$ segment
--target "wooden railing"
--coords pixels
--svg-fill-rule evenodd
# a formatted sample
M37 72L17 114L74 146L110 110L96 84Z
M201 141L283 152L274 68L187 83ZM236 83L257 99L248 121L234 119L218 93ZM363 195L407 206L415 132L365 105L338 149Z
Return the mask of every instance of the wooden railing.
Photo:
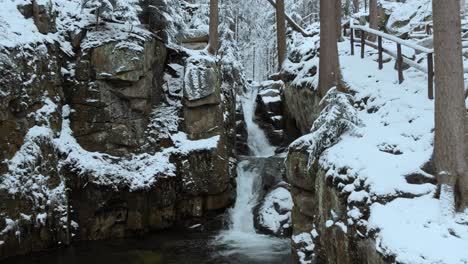
M360 42L361 54L361 58L364 58L366 45L374 48L378 50L378 65L379 69L383 69L383 52L395 58L398 74L399 83L401 84L404 80L403 69L403 63L404 63L428 75L428 96L430 100L434 99L434 57L433 59L434 50L419 45L379 31L367 27L350 24L347 25L350 30L351 50L351 55L355 55L355 42ZM402 46L410 48L420 53L425 53L427 57L427 67L403 56L402 51ZM385 39L396 43L396 53L393 51L388 49L383 46L383 39ZM371 34L377 36L377 43L367 40L365 36ZM360 39L356 39L356 31L360 31Z

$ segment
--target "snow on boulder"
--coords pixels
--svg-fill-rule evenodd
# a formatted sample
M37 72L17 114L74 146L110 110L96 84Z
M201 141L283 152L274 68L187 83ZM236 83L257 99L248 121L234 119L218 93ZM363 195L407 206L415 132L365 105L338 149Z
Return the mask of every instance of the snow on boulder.
M209 56L200 56L191 59L187 64L185 71L184 92L185 104L190 107L195 107L203 105L215 105L220 103L220 90L219 75L214 61Z
M257 208L257 212L255 222L256 229L263 233L279 236L289 236L292 228L291 216L291 212L293 205L292 197L289 191L284 187L278 187L267 194L264 199Z
M408 0L408 1L401 3L388 2L384 4L391 14L389 18L386 26L386 30L390 33L401 37L405 37L410 33L415 30L421 29L426 23L432 15L432 5L430 0Z

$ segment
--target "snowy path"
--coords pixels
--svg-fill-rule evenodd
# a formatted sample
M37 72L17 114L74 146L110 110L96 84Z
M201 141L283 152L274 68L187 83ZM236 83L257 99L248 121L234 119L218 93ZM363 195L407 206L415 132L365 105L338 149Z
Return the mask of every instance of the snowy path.
M365 59L349 55L349 42L340 43L340 61L344 79L355 96L360 117L365 125L360 130L362 138L346 134L341 141L323 154L320 161L323 167L328 168L327 176L343 179L350 184L340 186L343 192L348 193L349 213L348 224L366 225L369 231L376 230L377 250L386 255L395 256L397 262L414 264L421 263L468 263L468 226L457 224L455 219L441 221L440 201L433 198L436 186L431 183L434 177L421 170L431 157L433 149L434 109L434 102L427 98L427 80L424 74L411 69L405 71L405 83L398 84L397 72L393 69L394 61L384 64L384 70L378 70L373 49L367 52ZM371 208L369 220L360 219L362 215L358 208L352 205L364 202ZM415 176L424 181L420 183L414 182ZM346 176L337 172L346 170ZM444 250L440 250L440 245L444 245ZM459 215L459 219L467 216Z

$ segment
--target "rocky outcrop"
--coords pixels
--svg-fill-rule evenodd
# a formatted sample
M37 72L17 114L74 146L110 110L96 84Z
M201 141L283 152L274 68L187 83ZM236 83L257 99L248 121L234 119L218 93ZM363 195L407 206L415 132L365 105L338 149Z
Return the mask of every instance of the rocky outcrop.
M370 237L366 236L367 232L356 225L349 225L348 218L347 200L338 189L337 184L327 178L323 169L316 164L309 168L309 153L303 149L290 149L286 163L286 170L288 182L292 185L292 194L294 201L294 206L292 214L293 222L293 237L292 241L293 253L293 263L302 263L302 261L311 261L319 263L337 264L368 263L394 263L390 260L385 258L376 251L375 241Z
M223 68L207 55L202 61L190 60L187 54L166 47L161 39L142 28L132 28L132 32L119 24L107 23L98 27L75 28L70 32L56 32L65 35L66 43L40 44L0 50L0 136L0 253L0 258L48 249L75 241L120 238L179 225L185 226L222 211L233 203L234 197L236 126L235 91L238 85L224 78ZM33 18L39 30L45 34L57 31L54 10L38 4L44 1L32 1L30 5L18 7L27 18ZM184 82L184 72L189 74L191 82Z
M300 130L301 134L305 134L309 133L313 123L316 120L320 113L321 109L319 105L321 99L316 92L307 87L300 87L292 85L286 85L284 89L283 97L284 102L286 119L290 122L293 122L296 127Z

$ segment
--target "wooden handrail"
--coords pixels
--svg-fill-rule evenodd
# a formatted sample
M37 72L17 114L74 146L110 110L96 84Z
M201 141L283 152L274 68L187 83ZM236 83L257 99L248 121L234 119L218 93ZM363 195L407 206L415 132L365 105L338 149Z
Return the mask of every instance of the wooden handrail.
M430 49L417 44L406 40L404 40L395 36L387 34L377 30L364 26L352 25L351 23L350 28L367 32L367 33L382 37L383 38L397 43L403 46L405 46L424 53L432 53L435 51L432 49Z
M399 83L401 84L404 80L403 71L403 63L405 63L416 69L428 74L428 96L430 100L434 99L434 73L433 50L421 46L384 33L367 27L357 26L350 24L350 29L351 55L354 55L354 43L360 40L361 46L361 58L364 58L365 54L365 46L368 45L378 50L378 58L379 70L383 69L383 52L395 58L397 67ZM427 68L403 56L402 51L402 46L405 46L427 54ZM383 47L382 38L384 38L397 43L397 51L396 53ZM369 34L375 34L378 38L377 44L366 39L366 32ZM360 39L356 40L354 30L359 30L361 34Z

